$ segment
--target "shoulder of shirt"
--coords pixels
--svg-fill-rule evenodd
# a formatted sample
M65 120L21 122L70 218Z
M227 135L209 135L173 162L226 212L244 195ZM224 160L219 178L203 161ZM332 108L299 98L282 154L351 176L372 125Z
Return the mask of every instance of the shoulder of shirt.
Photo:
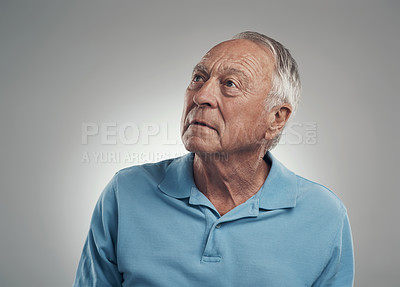
M344 215L348 213L345 206L339 197L335 193L325 186L316 182L310 180L296 174L298 190L297 200L298 204L307 203L307 205L312 205L312 207L317 209L324 210L324 212L332 212L338 215Z
M141 190L135 187L156 186L163 181L166 175L168 168L172 162L181 161L186 155L179 157L168 159L153 163L147 163L139 165L131 166L120 170L116 172L112 180L115 191L116 190L122 191L128 189L130 193L134 190Z
M161 181L165 174L165 171L172 161L176 160L178 158L170 158L172 159L168 159L161 161L153 163L146 163L144 164L127 167L120 170L116 173L118 180L127 177L131 179L132 179L132 176L142 175L146 175L151 177L155 179L160 178Z

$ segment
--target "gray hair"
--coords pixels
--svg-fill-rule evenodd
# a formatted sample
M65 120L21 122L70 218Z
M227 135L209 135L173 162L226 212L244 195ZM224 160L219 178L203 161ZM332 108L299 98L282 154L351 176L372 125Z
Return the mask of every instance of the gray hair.
M300 96L301 84L297 64L287 48L277 41L265 35L255 32L247 31L238 34L233 37L233 39L246 39L267 47L273 54L275 62L275 69L272 81L272 87L266 100L266 107L267 111L278 105L285 103L289 103L293 109L292 114L294 114L297 108ZM282 132L276 136L269 145L268 149L270 150L278 144Z

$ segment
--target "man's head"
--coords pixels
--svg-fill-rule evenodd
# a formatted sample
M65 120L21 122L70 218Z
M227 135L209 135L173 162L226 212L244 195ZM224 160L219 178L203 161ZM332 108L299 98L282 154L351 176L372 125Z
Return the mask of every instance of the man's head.
M187 88L181 126L182 138L186 148L193 152L249 152L261 149L270 149L276 145L283 128L292 112L296 107L300 86L296 64L288 52L282 45L267 37L253 32L246 32L238 35L232 40L221 43L211 49L201 60L194 69L191 82Z
M288 49L287 49L279 42L265 35L255 32L247 31L238 34L233 37L233 39L247 39L253 42L258 43L268 48L274 56L275 66L273 78L273 86L268 95L266 102L267 111L276 106L283 103L289 103L292 107L292 116L297 109L297 108L300 97L301 87L301 82L296 61L294 59L291 55ZM279 142L281 134L280 132L274 139L269 147L270 150L275 147Z

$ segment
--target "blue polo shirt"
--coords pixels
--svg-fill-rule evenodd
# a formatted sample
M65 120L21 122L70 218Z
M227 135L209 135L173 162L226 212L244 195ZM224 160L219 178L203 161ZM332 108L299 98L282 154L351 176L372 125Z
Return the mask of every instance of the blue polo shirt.
M87 237L77 271L74 286L267 286L271 287L332 286L352 286L354 271L352 241L348 217L342 202L327 188L298 176L286 168L268 152L265 159L271 162L270 172L261 190L243 203L221 217L212 204L196 187L193 177L193 154L153 164L129 167L118 172L104 190L95 208Z

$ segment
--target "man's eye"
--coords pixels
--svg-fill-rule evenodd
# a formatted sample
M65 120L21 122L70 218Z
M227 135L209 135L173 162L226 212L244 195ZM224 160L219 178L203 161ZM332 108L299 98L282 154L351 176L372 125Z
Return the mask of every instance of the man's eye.
M199 82L203 80L203 78L199 75L195 75L193 79L193 82Z
M226 81L225 85L228 87L236 87L236 86L232 81L228 80L229 81Z

